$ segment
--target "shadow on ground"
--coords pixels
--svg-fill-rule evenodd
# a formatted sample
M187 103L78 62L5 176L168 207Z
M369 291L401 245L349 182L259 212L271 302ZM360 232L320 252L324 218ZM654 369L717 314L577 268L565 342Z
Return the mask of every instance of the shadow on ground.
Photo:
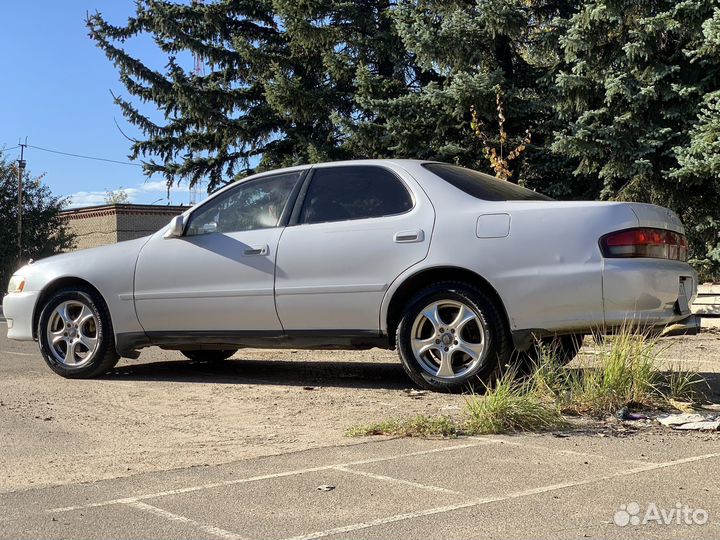
M234 358L218 363L206 363L190 361L164 361L125 365L116 368L104 378L111 380L160 381L192 383L247 384L300 386L310 386L317 385L346 388L405 389L414 387L398 362L348 362L267 360ZM715 372L701 372L697 374L704 379L707 386L703 385L702 392L711 403L720 403L720 374Z
M213 364L188 361L167 361L125 365L118 367L104 377L108 380L162 381L193 383L282 385L293 386L312 386L317 385L339 387L392 389L409 389L413 386L399 363L303 361L230 359L223 362Z

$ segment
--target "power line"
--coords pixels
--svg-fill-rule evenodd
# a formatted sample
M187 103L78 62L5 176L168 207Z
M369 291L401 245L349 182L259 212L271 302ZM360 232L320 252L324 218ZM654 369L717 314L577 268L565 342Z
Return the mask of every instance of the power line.
M17 146L9 148L0 148L0 153L4 152L8 152L11 151L20 147L20 145L17 145Z
M30 148L52 153L73 157L94 160L108 162L118 164L142 167L142 164L127 162L116 160L104 158L83 155L71 153L50 149L40 147L32 145L26 145Z

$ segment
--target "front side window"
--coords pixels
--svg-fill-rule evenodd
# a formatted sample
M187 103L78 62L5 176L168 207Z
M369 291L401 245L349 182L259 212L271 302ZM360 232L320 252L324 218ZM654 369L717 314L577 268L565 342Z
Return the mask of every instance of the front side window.
M305 199L299 221L305 224L362 219L401 214L411 209L413 205L412 197L402 182L391 172L383 167L358 165L321 168L315 169Z
M186 232L186 236L192 236L213 233L227 233L276 227L291 193L300 176L301 172L292 172L249 181L227 192L192 213Z

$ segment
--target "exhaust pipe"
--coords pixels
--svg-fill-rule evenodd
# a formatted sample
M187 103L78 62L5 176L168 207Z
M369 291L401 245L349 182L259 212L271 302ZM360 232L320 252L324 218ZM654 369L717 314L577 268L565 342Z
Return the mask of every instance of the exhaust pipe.
M664 337L688 335L697 335L701 330L701 318L693 314L664 328L664 330L660 333L660 337Z

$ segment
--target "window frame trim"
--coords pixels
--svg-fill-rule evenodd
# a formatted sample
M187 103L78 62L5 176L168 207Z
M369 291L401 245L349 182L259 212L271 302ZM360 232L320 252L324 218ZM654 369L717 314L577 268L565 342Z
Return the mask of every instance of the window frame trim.
M295 204L287 226L306 226L319 225L333 223L343 223L373 219L380 219L390 217L401 216L412 212L417 206L417 198L415 193L406 180L394 170L386 166L378 164L359 163L361 164L354 164L332 165L320 167L312 167L308 170L301 189L295 202ZM397 213L378 216L327 221L312 223L304 223L300 222L300 217L306 200L306 196L316 171L324 169L334 169L350 167L360 167L363 166L381 169L389 173L397 180L398 180L410 197L412 206L405 211Z
M233 186L214 197L212 197L196 207L187 215L187 219L182 236L190 238L206 236L209 234L232 234L236 232L247 232L245 231L234 231L230 233L224 233L188 234L192 221L197 218L197 214L207 205L214 204L218 204L225 200L238 190L247 186L284 175L300 173L296 180L280 215L277 225L273 227L266 227L258 229L249 229L254 231L259 230L266 230L286 227L298 196L310 169L309 168L299 171L290 171L264 174L258 177L245 180L238 181L237 185Z

